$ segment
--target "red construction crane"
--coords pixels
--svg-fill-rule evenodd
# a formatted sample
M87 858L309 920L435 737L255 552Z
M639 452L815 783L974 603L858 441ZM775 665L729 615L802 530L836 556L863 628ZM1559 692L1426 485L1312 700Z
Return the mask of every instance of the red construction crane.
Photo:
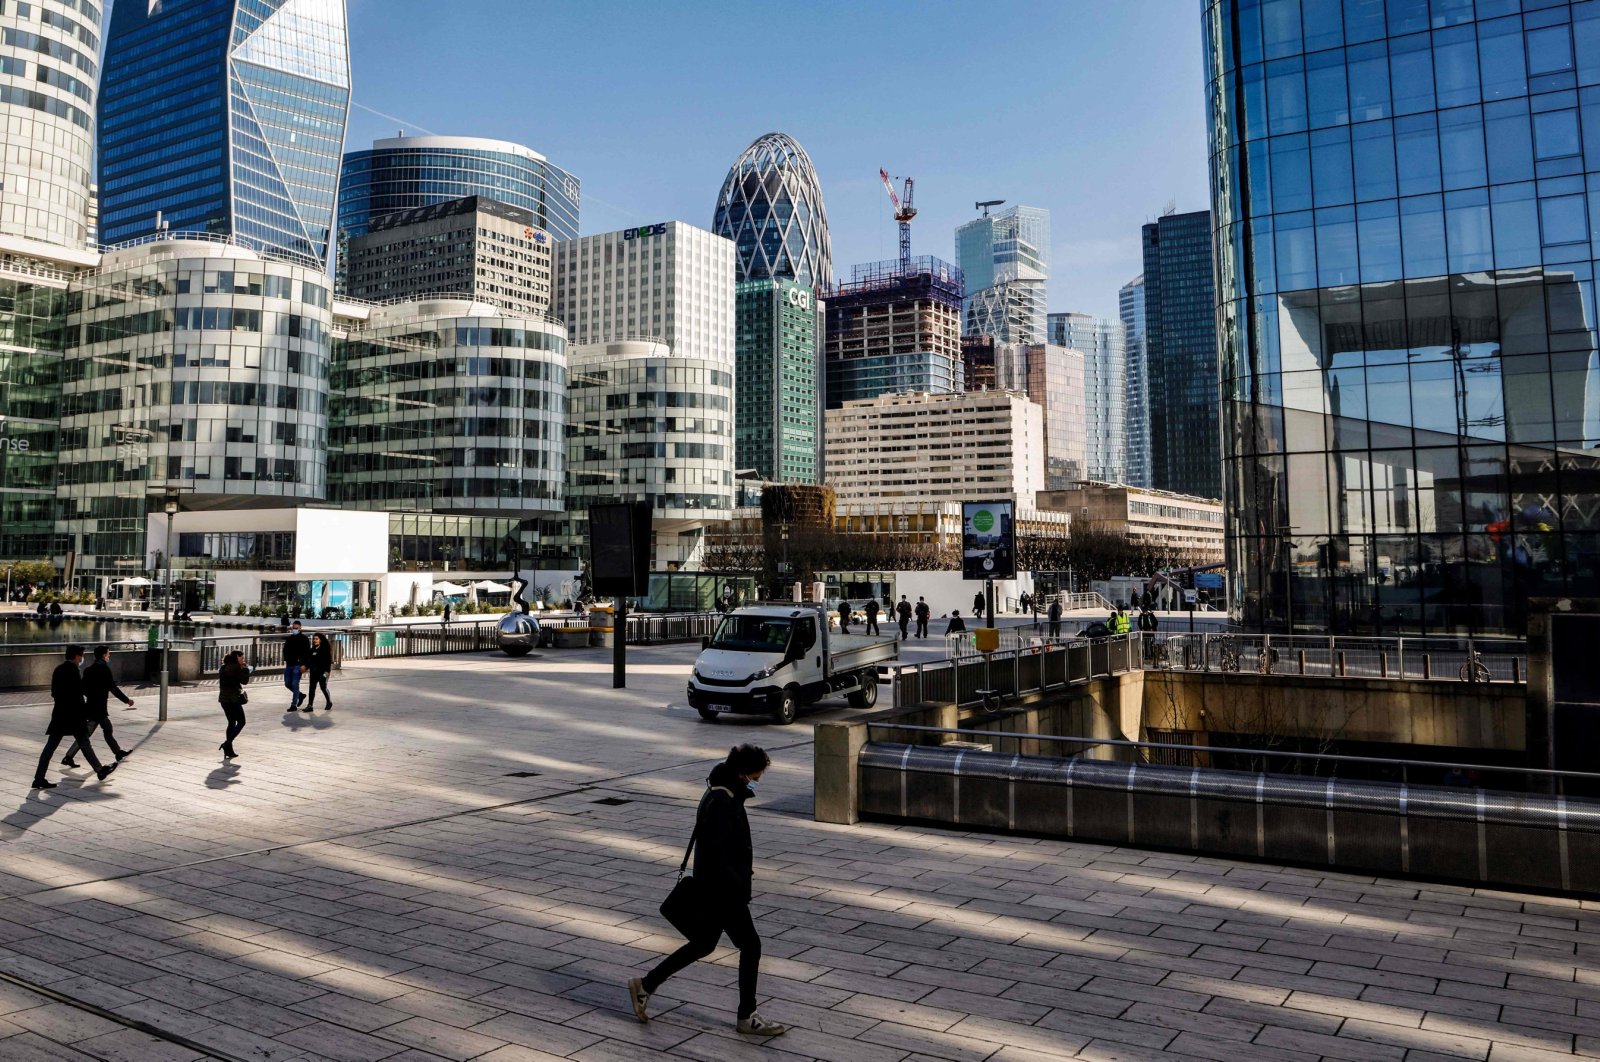
M913 203L914 182L911 177L904 178L904 192L903 199L896 194L894 184L895 178L890 176L885 169L880 168L880 177L894 207L894 217L899 226L899 243L901 272L909 271L911 258L910 247L910 223L917 213Z

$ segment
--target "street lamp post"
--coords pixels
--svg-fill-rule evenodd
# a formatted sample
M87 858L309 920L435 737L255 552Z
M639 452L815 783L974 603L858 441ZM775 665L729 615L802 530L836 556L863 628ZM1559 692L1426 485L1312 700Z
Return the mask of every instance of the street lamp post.
M167 518L165 553L165 574L164 613L161 650L160 690L158 720L165 722L168 715L172 602L172 543L174 518L179 509L179 503L176 495L170 495L164 500L163 509Z

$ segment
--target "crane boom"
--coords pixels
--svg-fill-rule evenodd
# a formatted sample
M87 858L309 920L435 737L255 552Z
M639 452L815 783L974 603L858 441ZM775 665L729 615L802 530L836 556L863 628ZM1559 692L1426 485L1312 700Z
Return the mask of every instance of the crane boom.
M880 168L880 178L894 207L895 215L898 221L901 204L893 186L893 180L885 169Z
M914 183L911 177L904 178L904 200L895 192L894 181L885 168L880 168L880 178L888 194L894 209L893 215L899 227L899 244L901 269L904 273L910 269L910 222L916 216L917 211L913 204Z

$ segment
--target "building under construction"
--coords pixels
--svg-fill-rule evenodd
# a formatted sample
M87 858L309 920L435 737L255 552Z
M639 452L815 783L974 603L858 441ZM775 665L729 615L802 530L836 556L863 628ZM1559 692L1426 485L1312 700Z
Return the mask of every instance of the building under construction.
M943 393L963 390L961 310L964 287L961 269L930 255L906 260L892 260L854 266L851 281L837 284L827 299L825 355L827 407L836 408L848 401L910 391Z

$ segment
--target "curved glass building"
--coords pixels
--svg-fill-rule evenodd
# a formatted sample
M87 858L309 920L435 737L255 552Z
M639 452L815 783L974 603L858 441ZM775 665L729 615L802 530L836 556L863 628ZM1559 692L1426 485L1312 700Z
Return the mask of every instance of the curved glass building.
M75 249L86 247L94 148L94 118L99 81L100 7L95 3L67 4L65 12L52 5L0 5L0 120L4 120L8 150L0 154L0 232Z
M770 279L792 280L821 291L832 284L830 237L821 189L815 169L803 148L786 133L767 133L751 144L733 164L719 193L711 231L735 241L741 280Z
M99 138L100 239L114 245L166 230L228 234L249 247L326 263L351 87L345 3L337 0L164 0L118 4L112 9L102 85Z
M342 239L367 234L371 220L396 212L416 209L470 196L482 196L528 210L535 215L535 226L548 232L557 240L576 239L579 233L580 184L572 174L549 163L545 157L521 144L473 137L425 136L376 140L371 149L345 154L337 209Z
M1529 596L1600 594L1600 372L1593 287L1600 203L1600 4L1501 0L1423 4L1406 0L1204 0L1204 13L1232 609L1249 626L1316 631L1513 631L1522 630Z

